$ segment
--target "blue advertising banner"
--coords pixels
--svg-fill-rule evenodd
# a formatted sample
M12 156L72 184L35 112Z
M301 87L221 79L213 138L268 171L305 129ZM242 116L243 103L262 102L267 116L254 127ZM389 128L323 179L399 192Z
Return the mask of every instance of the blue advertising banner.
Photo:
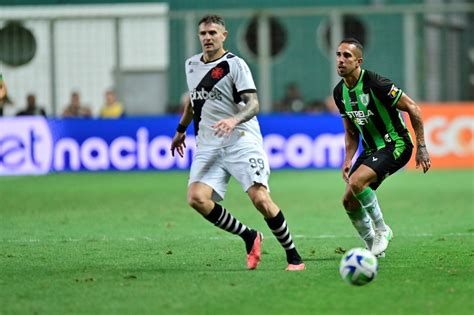
M0 175L45 174L49 172L101 171L118 170L122 171L188 169L196 146L192 124L188 129L186 141L187 146L185 157L173 156L169 150L179 116L168 116L137 118L125 118L116 120L94 119L45 119L41 117L4 118L0 120ZM311 115L274 114L258 116L264 140L264 145L272 169L289 168L338 168L342 165L344 149L344 134L341 118L337 115L325 114Z

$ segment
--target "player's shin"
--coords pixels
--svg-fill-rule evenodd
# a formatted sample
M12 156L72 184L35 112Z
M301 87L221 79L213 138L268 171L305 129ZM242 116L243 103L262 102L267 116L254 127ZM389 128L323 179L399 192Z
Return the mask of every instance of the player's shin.
M292 237L283 214L280 210L275 217L271 218L266 218L265 220L270 229L281 245L285 249L288 263L293 265L297 265L302 264L302 259L297 251L292 239Z
M366 187L363 191L356 195L355 196L358 200L363 208L365 209L373 221L376 230L384 231L387 229L383 217L376 195L374 191L370 187Z
M254 241L257 235L257 231L249 228L243 224L237 219L229 212L219 204L215 203L214 207L211 211L205 218L216 226L224 230L233 234L239 235L245 241L247 253L249 253L252 247Z
M365 242L368 249L370 250L372 246L375 234L372 225L372 221L368 214L362 207L354 211L346 211L346 212L352 223L359 235Z

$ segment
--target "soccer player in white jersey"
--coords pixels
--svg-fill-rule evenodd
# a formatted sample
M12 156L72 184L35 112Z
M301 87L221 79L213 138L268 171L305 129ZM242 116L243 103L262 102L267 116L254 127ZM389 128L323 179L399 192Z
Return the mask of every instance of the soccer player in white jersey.
M228 34L222 17L215 15L208 15L199 20L199 37L203 52L186 60L185 67L188 88L191 98L191 104L186 105L171 145L171 151L174 157L175 150L181 157L184 155L186 127L194 120L197 145L190 172L188 187L188 204L217 227L242 237L246 245L248 269L256 269L261 259L261 250L262 234L243 224L217 202L223 200L231 176L235 178L250 198L254 205L263 215L267 224L286 252L288 265L286 270L291 271L304 270L305 266L294 244L283 213L270 197L268 182L270 171L266 154L263 148L263 143L259 125L256 115L260 109L255 86L250 70L244 60L225 50L223 44Z

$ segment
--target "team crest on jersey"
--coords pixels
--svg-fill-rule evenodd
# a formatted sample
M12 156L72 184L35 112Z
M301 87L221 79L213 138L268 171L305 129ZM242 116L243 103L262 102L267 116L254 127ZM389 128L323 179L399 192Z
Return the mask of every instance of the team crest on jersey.
M394 98L398 95L399 89L393 84L388 94L388 95L390 98Z
M222 78L224 74L224 69L220 67L215 67L211 72L211 77L216 80Z
M367 106L369 103L369 95L367 94L361 94L360 96L359 94L359 99L361 103L365 106Z

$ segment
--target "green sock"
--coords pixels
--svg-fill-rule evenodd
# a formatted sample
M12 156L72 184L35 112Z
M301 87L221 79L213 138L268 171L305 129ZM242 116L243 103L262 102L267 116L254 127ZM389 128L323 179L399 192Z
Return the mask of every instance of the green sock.
M365 209L373 221L376 229L379 230L386 230L385 222L384 222L382 213L375 193L370 187L366 187L363 191L356 195L355 196L360 203L364 210Z
M371 224L371 220L366 211L362 208L355 211L348 211L346 212L350 219L354 227L357 231L360 237L364 240L369 250L372 246L373 239L374 235L374 232Z

